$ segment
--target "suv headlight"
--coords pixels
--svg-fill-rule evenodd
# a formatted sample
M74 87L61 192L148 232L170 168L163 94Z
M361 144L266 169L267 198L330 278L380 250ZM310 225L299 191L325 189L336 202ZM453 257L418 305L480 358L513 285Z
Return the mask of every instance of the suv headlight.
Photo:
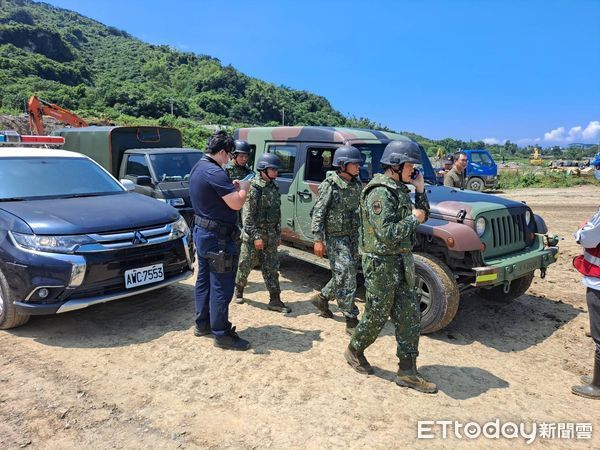
M476 231L479 237L480 236L481 237L485 233L486 227L486 222L485 218L481 217L476 220Z
M180 207L185 206L185 202L183 198L171 198L165 199L161 198L157 198L157 200L164 202L169 205L175 207Z
M17 246L27 249L45 252L58 253L74 253L80 245L95 243L93 239L86 235L68 235L64 236L42 235L37 235L18 233L13 231L9 232Z
M529 225L531 221L532 216L531 211L527 210L525 214L526 225L529 226Z
M172 233L176 238L184 236L189 236L190 232L190 230L185 220L181 215L180 217L177 221L173 223L172 229Z

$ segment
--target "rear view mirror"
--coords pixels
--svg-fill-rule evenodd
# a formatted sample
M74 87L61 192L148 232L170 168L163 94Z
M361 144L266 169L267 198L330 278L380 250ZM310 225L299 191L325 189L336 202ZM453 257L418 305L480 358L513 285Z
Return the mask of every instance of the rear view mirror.
M135 187L135 183L132 181L128 179L121 179L120 181L124 188L128 191L134 191Z
M137 176L135 179L135 184L136 184L140 186L152 186L152 181L150 177L148 176Z

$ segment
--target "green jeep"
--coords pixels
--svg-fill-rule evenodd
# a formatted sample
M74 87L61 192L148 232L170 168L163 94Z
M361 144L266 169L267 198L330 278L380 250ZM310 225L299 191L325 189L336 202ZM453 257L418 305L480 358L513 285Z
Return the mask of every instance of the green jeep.
M422 171L428 184L426 188L431 207L430 219L417 228L417 243L414 249L417 278L417 291L420 298L422 316L421 325L423 334L441 330L451 322L457 311L461 294L476 289L482 298L501 301L510 301L524 294L530 286L536 268L543 279L549 265L555 262L558 256L557 237L548 237L546 223L525 204L500 197L468 190L462 191L436 185L436 177L429 160L422 149ZM332 168L332 156L339 146L350 143L363 153L364 160L360 173L361 180L366 184L374 173L381 172L379 161L385 147L390 140L409 140L404 135L374 130L308 126L300 127L240 128L235 131L234 138L248 141L254 152L253 161L265 152L275 153L283 163L277 181L282 195L282 239L293 255L312 262L319 259L312 256L313 241L310 212L318 196L318 187Z

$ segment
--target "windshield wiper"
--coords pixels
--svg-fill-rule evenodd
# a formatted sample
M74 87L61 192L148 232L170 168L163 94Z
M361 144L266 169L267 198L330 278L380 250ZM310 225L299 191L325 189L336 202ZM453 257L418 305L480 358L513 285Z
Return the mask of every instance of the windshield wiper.
M102 196L107 194L105 193L82 193L78 194L72 194L56 197L61 199L72 198L80 198L89 197Z
M7 198L0 198L0 202L4 202L19 201L23 201L27 200L25 198L17 197L9 197Z

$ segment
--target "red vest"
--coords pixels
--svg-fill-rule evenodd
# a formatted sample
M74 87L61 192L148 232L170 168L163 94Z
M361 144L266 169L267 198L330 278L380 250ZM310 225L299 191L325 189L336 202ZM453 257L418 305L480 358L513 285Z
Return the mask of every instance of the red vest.
M594 277L600 278L600 245L595 248L588 249L584 249L584 254L578 256L573 259L573 265L579 272L585 276Z

